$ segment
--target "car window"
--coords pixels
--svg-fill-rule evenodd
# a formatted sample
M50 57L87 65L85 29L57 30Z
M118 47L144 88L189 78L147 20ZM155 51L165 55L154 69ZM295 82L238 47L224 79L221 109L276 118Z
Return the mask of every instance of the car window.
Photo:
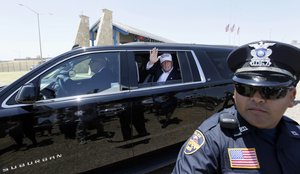
M171 68L172 66L170 73L166 76L168 77L162 78L161 76L164 72L161 64L159 59L150 69L147 69L147 64L149 60L149 52L134 52L137 75L138 87L143 87L159 85L178 83L181 83L182 81L181 71L180 66L176 52L160 51L159 50L158 56L165 54L163 53L171 54L172 58L172 63Z
M96 53L79 56L63 62L51 69L41 76L40 81L40 100L46 99L64 97L78 95L97 93L106 93L111 92L120 91L120 64L119 53L114 52L112 53Z

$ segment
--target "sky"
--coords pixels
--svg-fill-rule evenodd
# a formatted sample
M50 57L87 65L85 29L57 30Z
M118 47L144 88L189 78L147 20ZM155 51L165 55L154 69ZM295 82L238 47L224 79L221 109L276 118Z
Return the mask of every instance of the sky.
M76 34L80 19L80 15L85 15L89 17L89 23L91 27L101 16L103 9L110 9L113 13L113 20L130 26L174 41L180 43L189 43L223 45L242 45L253 41L262 40L274 40L287 43L291 43L294 39L300 42L300 1L296 0L287 0L283 1L275 0L178 0L153 0L149 1L133 0L60 0L11 0L7 1L2 1L0 8L1 29L0 30L0 60L10 60L16 58L36 57L40 55L37 14L31 11L31 9L40 14L39 17L41 36L42 53L44 57L54 57L71 49L74 44ZM229 23L230 29L234 24L233 32L225 32L225 28ZM239 34L236 33L239 27Z

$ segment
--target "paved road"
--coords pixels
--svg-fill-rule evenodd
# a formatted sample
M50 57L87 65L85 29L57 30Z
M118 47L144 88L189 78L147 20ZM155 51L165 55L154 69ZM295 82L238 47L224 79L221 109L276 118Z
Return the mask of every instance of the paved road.
M295 101L295 106L291 108L288 108L286 112L285 111L285 115L286 115L295 120L300 124L300 82L297 87L297 93Z

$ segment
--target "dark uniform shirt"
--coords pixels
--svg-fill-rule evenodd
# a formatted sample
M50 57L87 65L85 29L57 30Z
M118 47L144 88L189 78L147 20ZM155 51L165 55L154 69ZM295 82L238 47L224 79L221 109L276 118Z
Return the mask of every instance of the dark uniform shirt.
M276 129L259 129L252 126L243 119L237 112L234 106L221 112L215 114L204 122L194 133L181 149L173 173L231 173L252 173L275 174L279 173L286 174L293 174L300 173L300 127L296 122L284 116L283 116ZM236 120L237 128L227 128L221 126L220 117L223 113Z

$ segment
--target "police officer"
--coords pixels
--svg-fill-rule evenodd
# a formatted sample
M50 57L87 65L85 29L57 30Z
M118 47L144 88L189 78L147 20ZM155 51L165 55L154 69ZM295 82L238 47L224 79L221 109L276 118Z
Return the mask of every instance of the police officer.
M215 114L201 124L195 132L183 146L179 154L173 173L238 173L289 174L300 173L300 127L297 122L283 115L288 107L293 107L296 93L296 85L298 81L300 72L300 50L290 45L273 41L260 41L244 45L236 49L228 57L227 62L230 68L234 73L233 79L235 88L234 93L234 99L235 105L220 112Z

